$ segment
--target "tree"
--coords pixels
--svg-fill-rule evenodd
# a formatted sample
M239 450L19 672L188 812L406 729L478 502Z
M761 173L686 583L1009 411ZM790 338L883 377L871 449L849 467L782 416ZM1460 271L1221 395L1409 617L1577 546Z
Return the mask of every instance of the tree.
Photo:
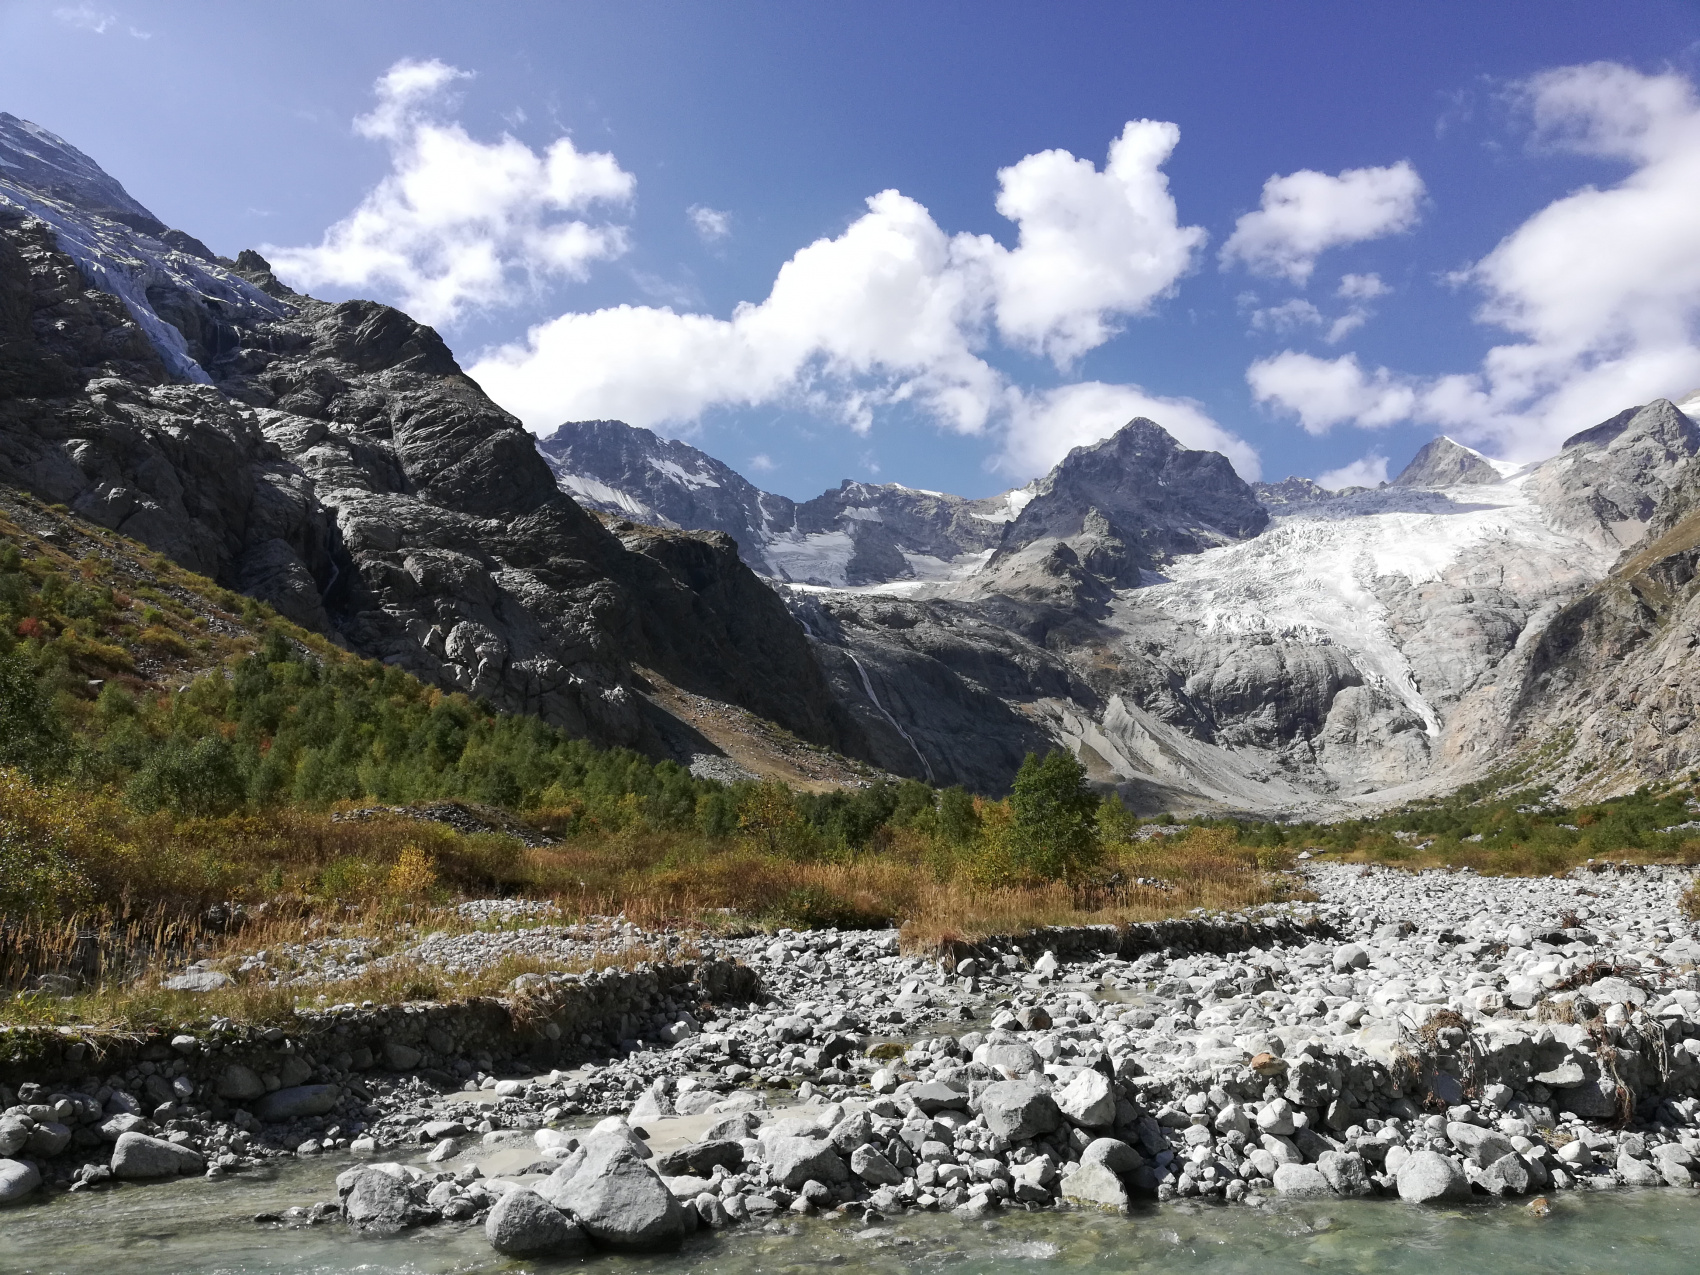
M1097 822L1099 800L1087 783L1084 769L1072 755L1054 749L1042 759L1029 752L1015 780L1010 800L1013 819L1011 848L1019 871L1029 879L1076 881L1096 864L1102 851Z

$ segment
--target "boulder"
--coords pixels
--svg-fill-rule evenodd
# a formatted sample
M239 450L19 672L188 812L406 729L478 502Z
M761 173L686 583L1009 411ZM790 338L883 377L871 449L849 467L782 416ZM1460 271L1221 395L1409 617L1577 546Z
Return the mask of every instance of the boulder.
M1062 1115L1048 1089L1033 1081L1013 1080L990 1084L980 1095L980 1108L988 1128L994 1133L1011 1141L1027 1140L1055 1130L1062 1124Z
M231 986L233 982L229 975L214 970L193 970L164 979L160 986L166 990L204 993L218 990Z
M1131 1174L1144 1165L1145 1161L1138 1151L1125 1142L1114 1138L1100 1137L1090 1142L1081 1154L1080 1164L1101 1164L1120 1177Z
M1616 1170L1625 1185L1633 1187L1648 1187L1660 1185L1663 1181L1662 1175L1650 1164L1631 1155L1626 1151L1620 1151L1616 1161Z
M1054 1101L1064 1118L1078 1126L1090 1129L1104 1129L1114 1124L1117 1107L1117 1095L1107 1078L1094 1069L1087 1068L1078 1072L1055 1094Z
M216 1091L219 1096L229 1101L248 1102L263 1096L266 1091L263 1081L252 1069L241 1064L231 1063L223 1070L216 1084Z
M506 1256L524 1257L539 1256L576 1256L590 1249L589 1238L581 1227L530 1189L522 1186L508 1191L492 1208L486 1219L485 1235L492 1248Z
M1332 966L1337 973L1346 973L1352 970L1367 967L1370 963L1369 954L1360 944L1350 943L1337 948L1333 955Z
M909 1091L908 1096L923 1113L930 1115L946 1109L965 1110L968 1105L968 1094L941 1082L934 1081L917 1085L913 1090Z
M598 1243L613 1247L637 1249L661 1247L675 1243L685 1234L686 1224L683 1208L652 1168L624 1139L593 1135L573 1157L583 1157L573 1174L553 1192L554 1203L575 1217L581 1227ZM565 1174L566 1165L557 1174Z
M1065 1199L1076 1203L1123 1212L1128 1210L1130 1201L1127 1190L1116 1173L1103 1163L1082 1164L1062 1182L1062 1194Z
M1559 1097L1559 1108L1589 1121L1601 1121L1612 1120L1619 1115L1617 1084L1603 1076L1591 1081L1583 1083L1563 1091Z
M1399 1168L1396 1181L1400 1199L1420 1203L1436 1200L1467 1198L1470 1194L1470 1184L1462 1168L1440 1153L1426 1149L1412 1153Z
M1492 1130L1478 1126L1460 1122L1452 1122L1447 1125L1446 1131L1449 1142L1479 1168L1484 1168L1514 1151L1508 1139Z
M884 1185L897 1186L904 1181L903 1175L878 1148L870 1144L858 1145L851 1153L849 1170L863 1182L871 1187Z
M1290 1136L1296 1129L1295 1115L1293 1106L1286 1098L1277 1098L1265 1104L1259 1111L1256 1119L1258 1128L1267 1134L1278 1136Z
M266 1123L282 1123L304 1117L328 1114L334 1109L341 1096L341 1088L332 1084L301 1085L280 1089L267 1095L254 1104L253 1110L256 1117Z
M1525 1194L1531 1187L1531 1175L1528 1166L1518 1154L1511 1152L1492 1161L1481 1170L1476 1180L1489 1194L1496 1196Z
M848 1171L843 1160L830 1141L798 1136L780 1136L765 1140L763 1152L771 1179L788 1190L798 1190L806 1181L814 1180L830 1184L847 1181Z
M1327 1151L1318 1158L1316 1166L1334 1193L1344 1196L1364 1196L1372 1193L1373 1189L1368 1168L1362 1156L1355 1152Z
M1282 1164L1277 1167L1272 1180L1276 1190L1280 1195L1298 1198L1327 1198L1334 1194L1333 1189L1319 1166L1307 1164Z
M975 1051L975 1060L1013 1080L1025 1075L1041 1072L1043 1068L1043 1061L1034 1049L1022 1041L1011 1041L988 1042Z
M874 1139L872 1118L866 1111L851 1113L832 1127L827 1138L841 1154L850 1155L857 1147L871 1143Z
M392 1070L407 1071L419 1066L423 1056L420 1050L400 1042L390 1041L384 1045L383 1050L385 1061Z
M353 1177L343 1201L344 1216L354 1230L373 1235L393 1235L412 1224L415 1215L413 1203L404 1176L388 1172L385 1168L374 1166L352 1170Z
M106 1142L116 1142L123 1134L131 1132L146 1133L153 1131L156 1127L152 1122L140 1116L128 1113L119 1113L108 1118L97 1127L100 1135Z
M39 1122L30 1133L24 1149L32 1158L49 1159L60 1154L69 1146L72 1139L72 1130L62 1123L51 1121Z
M696 1212L701 1223L712 1229L721 1229L731 1224L732 1220L720 1198L714 1194L705 1192L699 1195L694 1202Z
M10 1156L24 1149L35 1123L28 1116L20 1114L0 1116L0 1156Z
M670 1117L675 1114L673 1106L664 1089L663 1080L657 1080L641 1093L628 1114L628 1122L637 1123Z
M666 1178L685 1175L710 1176L714 1167L719 1164L730 1170L737 1170L744 1163L744 1149L740 1142L728 1138L697 1142L668 1153L658 1159L655 1167L658 1173Z
M192 1149L174 1143L133 1132L126 1132L119 1137L114 1146L110 1164L114 1177L125 1180L150 1180L204 1172L204 1159Z
M40 1188L42 1182L40 1174L34 1164L0 1157L0 1205L8 1204L21 1199Z

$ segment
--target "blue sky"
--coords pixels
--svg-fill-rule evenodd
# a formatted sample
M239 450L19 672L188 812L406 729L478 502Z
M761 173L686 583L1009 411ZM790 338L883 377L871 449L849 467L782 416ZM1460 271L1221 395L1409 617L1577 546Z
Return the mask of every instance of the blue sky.
M694 442L772 489L805 498L850 476L981 495L1013 485L1140 410L1195 445L1221 447L1247 473L1374 477L1441 431L1516 460L1532 458L1623 405L1700 386L1700 111L1694 100L1700 12L1694 4L1009 4L125 4L0 4L0 107L51 128L93 156L158 215L228 254L258 244L317 296L376 295L432 321L496 397L540 429L572 416L621 415Z

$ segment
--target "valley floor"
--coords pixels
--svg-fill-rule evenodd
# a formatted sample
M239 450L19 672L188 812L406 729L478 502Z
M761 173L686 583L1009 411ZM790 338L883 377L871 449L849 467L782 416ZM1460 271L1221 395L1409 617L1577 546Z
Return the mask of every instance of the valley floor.
M176 1036L159 1059L81 1081L23 1083L0 1121L0 1146L55 1188L98 1189L150 1160L220 1176L281 1159L331 1157L349 1165L340 1199L282 1215L285 1225L345 1219L358 1230L489 1222L495 1236L530 1192L606 1244L616 1224L596 1214L592 1177L607 1171L651 1203L665 1233L818 1212L874 1222L932 1210L984 1219L1013 1208L1127 1209L1142 1195L1250 1202L1386 1195L1417 1202L1623 1186L1691 1187L1700 1176L1700 938L1679 904L1687 869L1595 863L1558 878L1487 878L1472 873L1308 864L1301 872L1317 901L1145 926L1060 930L918 954L901 953L896 932L816 931L738 938L670 935L612 922L598 930L554 924L531 905L483 905L522 927L424 938L411 956L463 969L520 958L582 968L592 954L612 967L604 975L523 975L506 994L511 1007L542 996L532 1028L565 1052L547 1071L428 1007L329 1006L309 1016L359 1041L364 1024L386 1013L383 1045L350 1053L277 1039L292 1068L239 1098L247 1054L225 1025ZM338 978L361 953L313 943L254 956L306 981ZM573 994L595 998L607 1021L574 1018ZM619 969L622 949L657 961ZM7 1168L14 1192L31 1174Z

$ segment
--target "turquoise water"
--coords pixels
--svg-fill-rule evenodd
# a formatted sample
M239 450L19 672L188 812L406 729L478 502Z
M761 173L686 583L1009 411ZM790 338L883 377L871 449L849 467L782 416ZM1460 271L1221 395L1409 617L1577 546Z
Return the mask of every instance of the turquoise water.
M772 1233L748 1230L698 1235L677 1254L552 1263L501 1259L486 1246L480 1227L445 1224L385 1240L355 1239L338 1223L281 1228L252 1222L252 1214L333 1197L336 1166L319 1163L269 1173L70 1196L0 1214L0 1273L15 1275L435 1275L601 1269L612 1275L752 1275L757 1272L820 1275L820 1267L879 1275L948 1270L953 1275L1062 1275L1066 1271L1282 1275L1286 1272L1449 1272L1500 1275L1691 1275L1700 1269L1700 1193L1669 1191L1555 1195L1551 1215L1535 1218L1519 1203L1444 1209L1415 1208L1388 1201L1240 1208L1165 1205L1123 1219L1085 1213L1013 1214L980 1224L926 1214L873 1227L819 1220L780 1222Z

